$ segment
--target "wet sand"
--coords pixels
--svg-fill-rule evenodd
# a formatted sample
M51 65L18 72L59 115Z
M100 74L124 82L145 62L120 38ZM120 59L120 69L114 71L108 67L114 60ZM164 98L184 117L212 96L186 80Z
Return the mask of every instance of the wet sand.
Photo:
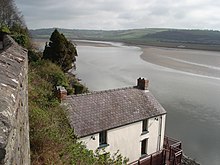
M83 46L87 46L102 47L112 47L113 45L108 42L109 43L105 42L97 41L81 40L73 40L75 41L71 41L77 46L78 45Z
M153 47L147 46L141 46L143 52L141 56L142 59L148 62L158 65L186 72L212 77L220 78L220 52L195 50L178 49L172 48Z

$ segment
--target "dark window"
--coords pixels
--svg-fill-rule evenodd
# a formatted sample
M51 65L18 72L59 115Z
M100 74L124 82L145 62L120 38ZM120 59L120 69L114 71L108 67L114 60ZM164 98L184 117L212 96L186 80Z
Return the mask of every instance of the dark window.
M141 155L143 155L147 154L147 143L148 139L144 139L141 143Z
M103 131L99 133L99 145L107 144L107 131Z
M148 119L144 119L146 120L143 120L142 131L142 132L147 131L148 131Z

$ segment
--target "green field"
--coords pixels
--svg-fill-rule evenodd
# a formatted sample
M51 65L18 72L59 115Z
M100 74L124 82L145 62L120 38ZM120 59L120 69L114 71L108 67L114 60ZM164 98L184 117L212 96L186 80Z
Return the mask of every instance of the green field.
M175 47L195 49L210 50L220 51L220 31L206 30L197 30L175 29L151 28L147 28L145 29L141 29L119 30L108 31L100 30L85 30L63 29L57 29L62 33L68 38L71 39L95 40L107 41L111 41L124 42L128 44L132 44L149 45L154 46ZM44 29L30 30L31 34L33 38L49 38L54 28Z

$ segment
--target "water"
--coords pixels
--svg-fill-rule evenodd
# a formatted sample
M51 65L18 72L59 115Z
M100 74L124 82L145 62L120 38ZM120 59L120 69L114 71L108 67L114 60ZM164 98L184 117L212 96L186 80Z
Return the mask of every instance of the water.
M99 47L95 46L81 45L77 46L79 57L77 57L77 69L76 73L78 77L82 79L84 83L88 86L90 90L103 90L130 86L134 86L138 77L144 77L150 79L150 89L155 96L167 111L166 133L168 136L176 138L182 141L184 150L185 153L201 163L205 165L220 165L220 78L218 72L219 68L220 56L217 52L195 51L189 50L183 50L178 54L177 49L169 49L170 54L165 57L175 64L179 62L188 63L192 70L184 69L179 66L174 69L166 67L153 64L142 60L140 56L143 52L141 48L110 43L113 46ZM160 55L166 55L166 49L154 48L156 53L160 52ZM210 70L204 72L197 67L206 67ZM182 57L181 53L187 55Z

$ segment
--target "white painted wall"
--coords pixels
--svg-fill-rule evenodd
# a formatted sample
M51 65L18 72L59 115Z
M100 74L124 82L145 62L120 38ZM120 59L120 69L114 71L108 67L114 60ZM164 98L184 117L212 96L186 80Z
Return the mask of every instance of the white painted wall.
M99 134L94 134L94 135L88 136L81 138L80 137L80 141L84 142L82 143L84 144L88 147L87 148L94 151L98 148L99 144ZM93 136L95 140L92 139L92 136Z
M162 121L162 123L161 127L162 125L161 130L161 136L160 139L161 137L160 141L161 139L160 147L160 151L163 147L164 141L165 132L166 120L166 115L164 115L160 116L160 117Z
M107 143L110 145L105 148L106 152L111 152L112 154L118 151L119 149L119 153L128 158L129 158L129 162L132 162L139 159L141 156L141 141L145 139L149 139L148 140L147 154L151 154L157 151L163 147L164 134L165 130L165 121L166 115L162 115L164 116L158 116L156 121L155 118L153 118L148 119L148 129L150 131L146 134L142 134L142 121L141 121L131 124L113 129L107 131ZM99 146L99 134L95 134L93 135L81 138L80 140L86 145L88 149L95 151ZM95 136L95 140L92 139L91 136Z

